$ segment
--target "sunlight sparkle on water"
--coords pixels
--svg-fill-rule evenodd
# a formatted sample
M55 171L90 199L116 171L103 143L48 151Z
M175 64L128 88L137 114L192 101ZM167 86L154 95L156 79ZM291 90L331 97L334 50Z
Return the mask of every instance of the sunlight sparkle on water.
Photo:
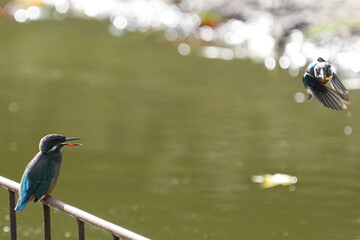
M295 67L290 67L288 71L289 71L290 76L295 77L297 77L299 74L299 68Z
M219 55L219 53L218 48L211 46L209 47L204 47L203 50L203 55L208 58L213 59L217 58Z
M231 46L232 55L229 50L223 51L214 51L210 54L204 54L202 56L227 60L235 58L250 58L260 62L270 57L275 59L282 69L289 69L289 73L293 76L298 76L298 68L302 68L308 63L320 56L333 63L341 69L342 74L353 76L360 72L360 65L357 60L360 56L360 39L355 33L351 33L351 26L343 25L344 29L333 29L327 34L319 35L318 38L308 36L303 28L296 29L299 20L293 19L293 23L288 21L298 16L291 16L291 12L280 16L268 10L263 6L272 6L276 12L279 6L264 3L260 0L260 8L254 11L252 3L241 3L241 9L247 9L243 20L232 18L222 13L229 11L239 14L240 8L223 0L217 1L183 1L177 2L157 0L143 0L129 1L107 0L98 1L94 0L41 0L39 1L15 1L14 7L11 3L11 13L17 22L23 23L29 20L36 20L42 18L59 18L60 14L43 14L52 11L59 12L64 19L68 15L83 18L111 19L112 25L120 31L110 28L110 33L115 36L121 36L123 31L136 31L145 32L153 30L165 31L165 38L170 41L182 40L186 38L196 38L202 41L209 42L215 47L223 48ZM220 15L221 20L212 26L202 24L201 11L212 11ZM313 8L302 8L297 10L305 15L313 12ZM314 17L309 24L323 26ZM267 61L266 66L270 71L274 64ZM339 37L343 31L348 31L345 39ZM335 13L331 17L331 21L335 17L339 20L339 15ZM216 10L221 6L221 11ZM117 16L122 17L114 20Z
M352 133L352 127L350 126L345 126L344 129L344 134L347 135L351 135Z
M22 23L26 21L28 19L28 15L26 10L24 9L18 9L15 13L14 15L14 19L18 22Z
M301 31L297 29L296 29L292 31L291 36L291 40L295 42L300 43L303 41L303 35Z
M210 47L203 47L203 51L202 52L203 56L212 59L217 59L228 60L232 60L235 56L235 54L233 50L229 48L225 48L209 46Z
M234 57L234 51L233 53L232 49L228 48L224 48L220 49L220 58L224 60L232 60Z
M306 65L306 60L305 56L301 53L295 53L297 54L293 54L290 59L293 66L297 68L298 68L302 67Z
M207 41L208 42L213 40L214 36L214 34L212 28L206 26L201 28L200 29L200 36L203 41Z
M305 98L305 94L301 92L298 92L294 94L294 98L295 102L299 103L303 103L304 102L306 97Z
M57 2L56 0L54 7L55 5L55 9L58 13L63 14L67 13L69 9L70 6L68 1L64 0L58 0Z
M179 14L176 12L170 10L166 10L168 11L163 12L160 17L161 18L161 22L165 25L169 27L176 27L176 26L179 22Z
M263 35L261 36L257 36L249 39L248 41L248 45L249 49L252 53L253 57L257 58L255 57L265 58L268 56L270 56L273 50L275 45L275 41L273 37L267 35Z
M190 49L189 45L185 43L182 43L178 45L178 52L182 55L184 56L189 54L190 53Z
M280 57L279 60L279 64L282 69L288 69L290 65L290 62L289 57L288 57L284 55Z
M178 38L178 34L176 30L172 29L167 29L169 30L166 30L164 34L165 38L169 41L174 41Z
M268 70L274 70L276 66L276 62L274 58L270 57L267 57L264 62L265 66Z
M294 94L294 98L295 102L299 103L303 103L304 102L306 97L305 98L305 94L301 92L298 92Z
M342 52L337 55L337 58L339 62L340 62L350 70L356 73L359 73L360 71L360 65L358 61L360 58L360 53L351 51L352 52Z
M30 7L26 10L28 18L31 20L35 20L39 19L41 15L41 11L39 7L36 6L32 6Z
M125 29L127 25L127 21L126 18L120 15L118 16L116 16L113 21L113 25L118 29L121 30Z

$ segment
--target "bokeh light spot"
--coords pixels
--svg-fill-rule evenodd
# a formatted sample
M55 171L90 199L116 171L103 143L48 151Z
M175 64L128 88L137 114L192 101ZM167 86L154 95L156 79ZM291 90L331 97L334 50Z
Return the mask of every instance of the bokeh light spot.
M10 112L15 113L19 111L19 105L17 103L13 102L9 104L8 108Z
M182 43L178 45L178 49L177 47L179 53L184 56L189 54L190 53L190 49L189 45L185 43Z
M35 6L32 6L30 7L26 10L28 18L31 20L35 20L40 18L41 14L41 11L39 7Z
M205 47L203 51L204 56L208 58L213 59L217 58L219 56L219 52L217 48L215 47L209 46L211 47Z
M177 31L173 29L170 29L166 30L164 34L165 38L169 41L175 41L177 39L178 35Z
M58 13L63 14L67 13L69 9L70 6L68 1L64 0L58 0L60 1L56 1L55 5L55 9Z
M265 67L269 70L274 70L276 66L276 62L274 58L270 57L267 57L264 62Z
M288 69L290 65L290 61L288 57L286 56L281 56L279 59L279 64L282 69Z
M226 60L232 60L234 57L234 53L231 49L227 48L225 48L220 51L220 55L221 59Z
M207 41L208 42L213 40L214 36L213 30L209 27L205 26L200 29L200 36L203 41Z
M350 126L345 126L344 129L344 134L347 135L351 135L352 133L352 127Z
M114 19L113 23L116 28L120 30L122 30L126 28L127 26L127 21L125 17L121 16L116 16Z
M14 15L14 19L18 22L22 23L26 21L28 19L28 15L26 10L22 9L18 9L15 13Z
M290 67L288 71L289 71L290 76L295 77L297 77L299 73L299 68Z
M305 94L301 92L298 92L294 94L294 98L295 102L299 103L303 103L304 102L306 97L305 98Z

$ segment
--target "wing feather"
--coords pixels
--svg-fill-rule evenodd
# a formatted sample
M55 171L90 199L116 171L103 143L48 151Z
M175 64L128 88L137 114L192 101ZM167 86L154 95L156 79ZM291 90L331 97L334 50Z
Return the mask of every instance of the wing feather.
M43 156L39 156L39 158L29 171L28 176L29 179L32 183L31 191L32 193L35 197L34 201L36 202L39 199L45 194L49 187L54 176L55 172L55 166L53 162L43 158Z
M333 90L325 86L321 85L320 85L315 89L311 89L314 97L324 106L335 110L340 110L345 109L347 108L346 104L349 104L343 97Z
M334 72L333 75L333 76L330 81L331 85L340 95L344 100L348 101L349 99L348 91L347 90L343 84Z

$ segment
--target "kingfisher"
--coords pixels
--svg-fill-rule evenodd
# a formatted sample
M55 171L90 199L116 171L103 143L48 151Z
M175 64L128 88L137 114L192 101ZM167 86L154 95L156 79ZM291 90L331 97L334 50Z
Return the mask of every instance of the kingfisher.
M35 203L40 199L42 199L50 194L54 188L58 178L60 171L62 159L62 155L61 151L64 146L79 146L79 143L68 143L68 141L81 139L77 137L70 137L68 138L59 134L49 134L41 139L39 145L39 151L28 164L25 169L20 183L19 198L15 210L20 211L24 209L29 201L34 200Z
M320 56L317 60L309 64L302 79L303 83L308 94L308 101L313 97L321 103L324 107L330 108L334 110L338 110L347 109L346 104L350 104L349 99L348 91L342 83L334 71L333 66L322 58ZM326 86L329 81L333 89Z

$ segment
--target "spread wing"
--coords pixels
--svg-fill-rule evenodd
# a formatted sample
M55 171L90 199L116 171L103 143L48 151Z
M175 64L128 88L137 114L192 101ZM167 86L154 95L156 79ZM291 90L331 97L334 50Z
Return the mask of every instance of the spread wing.
M335 110L340 110L345 109L348 107L345 105L349 103L347 101L343 99L343 97L333 90L323 85L320 84L315 87L317 88L312 88L308 86L305 86L308 93L309 93L309 97L311 94L317 100L324 106Z
M344 100L348 101L349 99L348 91L347 90L335 73L333 73L333 76L330 81L331 85L341 96Z

